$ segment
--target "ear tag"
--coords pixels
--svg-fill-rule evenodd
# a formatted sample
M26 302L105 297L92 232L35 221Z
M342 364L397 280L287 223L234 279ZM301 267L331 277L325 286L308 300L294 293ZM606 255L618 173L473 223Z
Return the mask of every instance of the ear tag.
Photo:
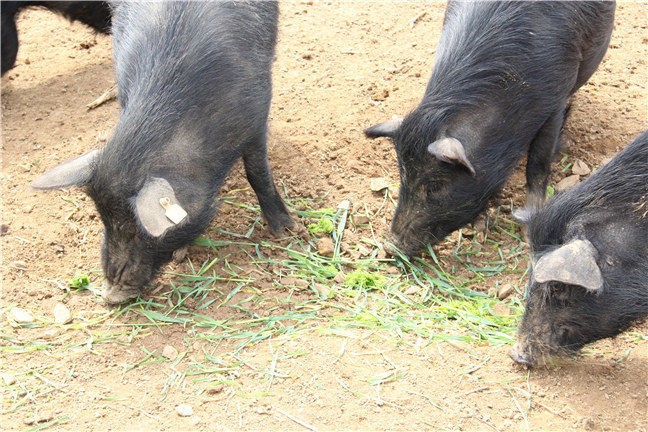
M187 212L178 204L172 204L169 197L164 197L159 200L161 206L165 209L165 216L175 224L179 224L187 216Z

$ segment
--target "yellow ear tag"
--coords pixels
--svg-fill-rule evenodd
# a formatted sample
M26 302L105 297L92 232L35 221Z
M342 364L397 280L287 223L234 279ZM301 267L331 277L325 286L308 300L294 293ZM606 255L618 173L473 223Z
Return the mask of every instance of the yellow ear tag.
M176 204L172 204L169 197L164 197L159 200L161 206L165 209L165 216L175 224L179 224L187 215L187 213L180 205Z

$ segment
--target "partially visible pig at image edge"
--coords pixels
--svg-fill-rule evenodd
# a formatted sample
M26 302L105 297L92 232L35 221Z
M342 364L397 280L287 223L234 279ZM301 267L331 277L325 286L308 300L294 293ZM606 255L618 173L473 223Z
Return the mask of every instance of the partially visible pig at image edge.
M524 212L531 253L525 312L518 330L518 341L510 356L517 362L530 365L544 364L556 357L573 354L586 344L600 339L614 336L648 316L648 131L646 131L604 166L579 185L555 196L539 211Z
M33 188L44 189L83 185L95 203L105 227L102 254L104 277L104 300L109 303L118 303L138 296L143 286L151 280L161 265L169 261L174 251L188 244L205 230L216 213L215 198L227 174L237 159L242 156L247 177L256 194L270 230L276 235L293 226L293 222L275 186L267 156L266 139L268 114L271 97L271 66L276 41L278 8L276 2L166 2L150 3L126 2L113 4L112 38L121 115L113 135L106 147L59 165L32 182Z
M528 206L539 207L544 201L551 162L558 149L559 136L565 119L569 97L591 77L607 50L613 26L615 2L509 2L505 1L465 2L450 1L447 7L433 71L421 103L402 120L395 119L368 128L364 133L369 137L392 137L395 146L401 179L398 203L392 222L391 235L394 244L405 254L413 255L430 243L438 243L453 231L473 221L512 173L522 156L527 153Z

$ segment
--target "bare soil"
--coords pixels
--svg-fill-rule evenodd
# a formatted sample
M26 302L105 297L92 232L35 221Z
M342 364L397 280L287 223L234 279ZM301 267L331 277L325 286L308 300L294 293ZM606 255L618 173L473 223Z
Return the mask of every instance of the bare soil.
M302 430L304 422L316 429L475 430L589 430L648 431L648 325L639 325L633 333L597 343L581 359L558 366L528 370L512 363L506 353L509 348L448 343L423 344L405 333L399 343L388 343L389 330L310 331L297 338L276 338L247 346L235 354L242 364L227 370L236 384L205 391L205 385L182 375L203 349L216 355L232 352L239 341L205 342L180 324L143 327L143 331L103 345L79 329L64 330L53 324L36 328L10 327L2 316L2 371L11 374L38 368L44 386L52 391L12 411L14 386L1 383L3 430L25 430L36 426L36 420L54 430ZM270 162L289 197L323 198L322 206L331 207L352 198L355 208L379 213L372 217L373 228L387 230L395 206L369 189L370 178L382 176L399 183L394 151L387 140L367 141L361 131L372 124L407 112L419 102L433 65L445 4L437 3L308 1L281 3L280 37L274 69L274 95L270 123ZM98 319L110 310L89 290L68 295L58 287L79 271L99 270L102 224L90 200L77 188L44 194L29 189L28 182L53 165L100 146L110 135L119 114L115 100L88 112L85 106L114 84L110 39L44 11L29 10L18 21L21 45L16 68L2 78L2 225L2 308L18 305L50 318L55 302L64 301L77 321ZM595 169L647 127L647 3L619 3L611 46L597 73L575 96L565 135L567 160L580 159ZM250 305L250 310L261 315L280 314L286 298L294 293L268 281L258 283L266 302ZM250 258L235 247L212 251L194 245L189 252L191 263L217 257L247 269ZM224 205L211 227L243 234L249 222L242 207ZM222 195L236 195L238 201L252 205L256 202L239 163L230 174ZM524 171L518 170L494 205L524 202ZM127 368L170 344L183 356L179 361ZM237 313L215 305L202 312L222 321ZM370 385L371 377L390 372L406 374L381 385ZM39 342L51 328L61 332L52 348L43 348ZM155 287L168 285L170 276L162 276L147 294L164 304ZM279 242L262 229L256 230L250 241ZM190 273L189 261L165 267L168 272ZM175 407L183 402L193 408L194 415L180 418ZM488 278L488 286L474 288L486 291L509 276ZM571 174L556 164L552 182ZM126 314L110 318L113 326L133 319ZM16 340L29 349L13 352ZM225 235L210 231L212 239L228 239Z

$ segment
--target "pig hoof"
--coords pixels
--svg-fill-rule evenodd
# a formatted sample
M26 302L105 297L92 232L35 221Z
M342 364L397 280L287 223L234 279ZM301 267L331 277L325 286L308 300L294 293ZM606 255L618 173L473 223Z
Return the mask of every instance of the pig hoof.
M287 230L291 230L295 228L295 223L288 213L274 218L272 220L268 219L268 226L273 235L279 237L283 237Z
M125 287L104 283L102 297L105 303L112 305L122 303L128 300L133 299L138 297L140 293L140 288Z
M176 263L180 263L184 261L187 255L188 251L188 247L186 246L175 250L172 255L172 260Z

